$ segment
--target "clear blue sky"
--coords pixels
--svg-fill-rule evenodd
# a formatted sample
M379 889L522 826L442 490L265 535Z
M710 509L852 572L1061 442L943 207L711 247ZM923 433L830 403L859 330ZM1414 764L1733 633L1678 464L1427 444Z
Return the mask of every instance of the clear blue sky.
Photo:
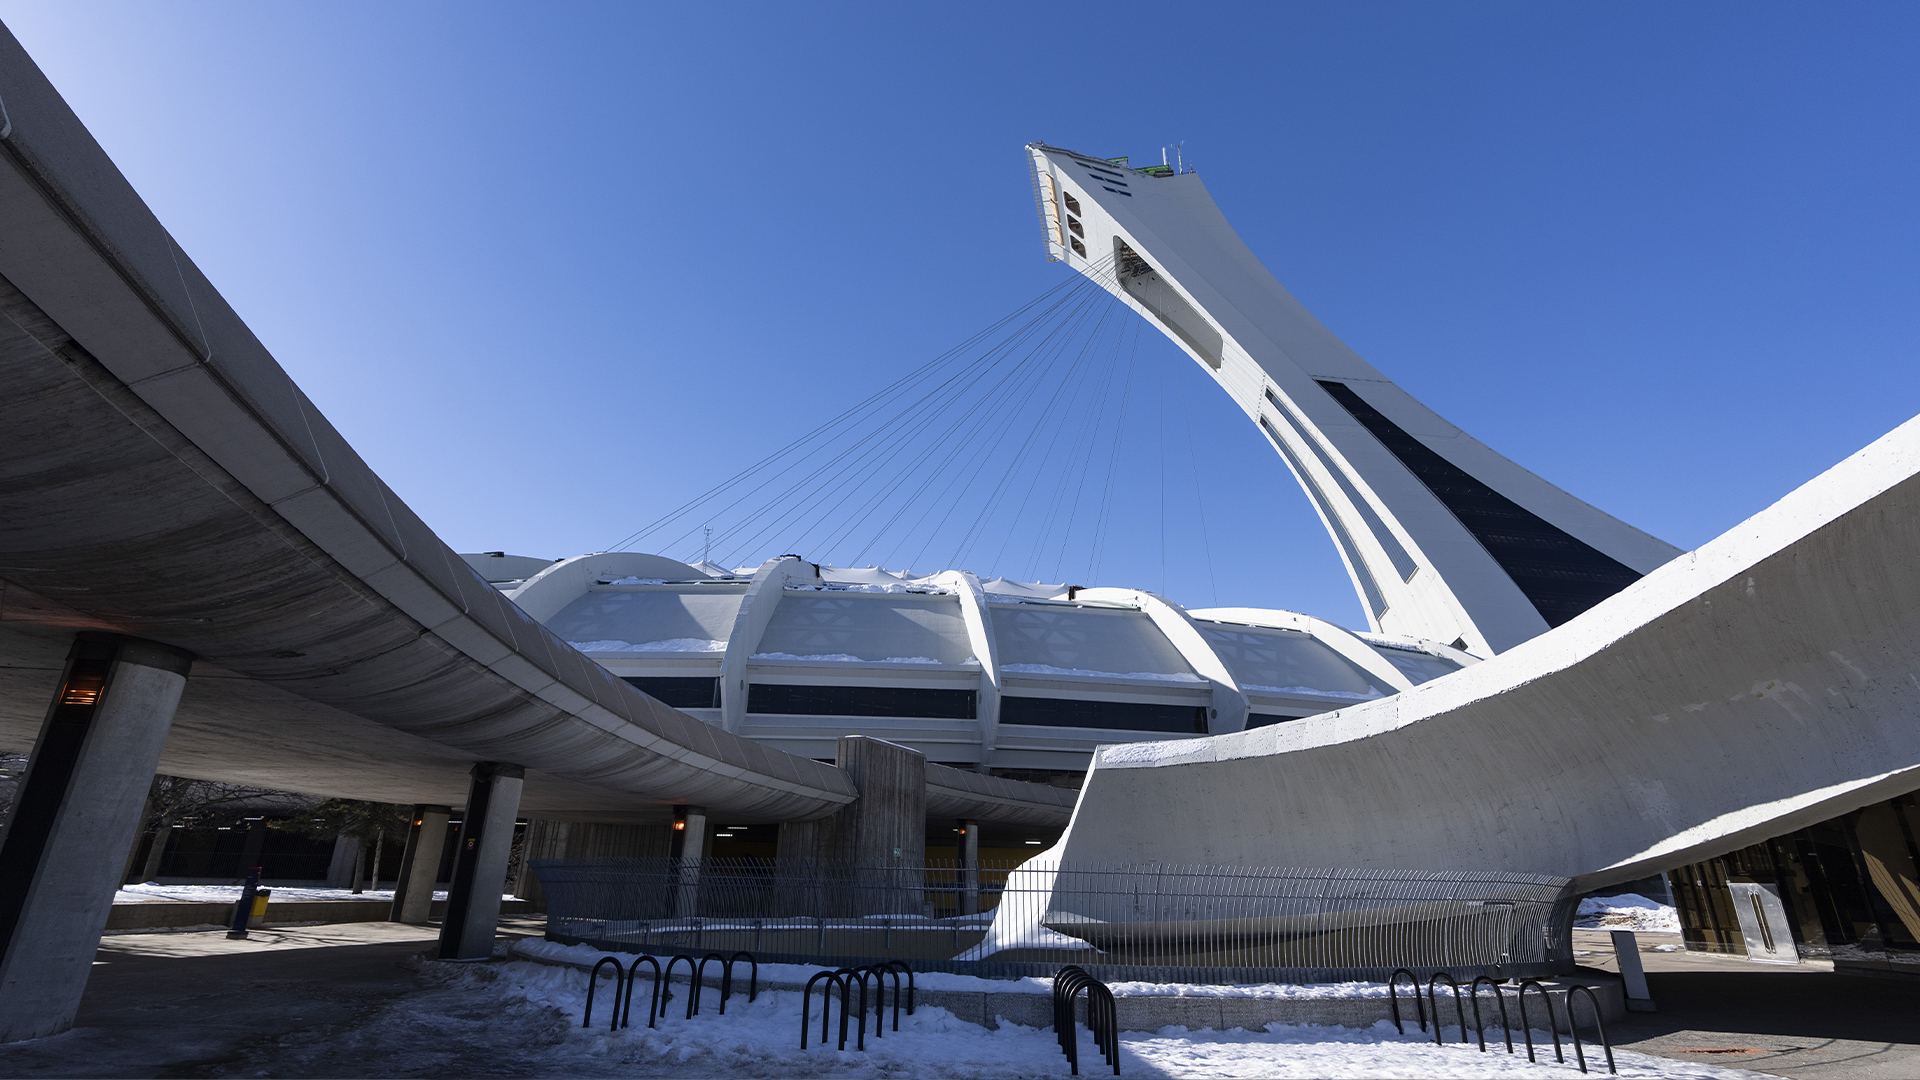
M1020 147L1033 139L1137 161L1178 139L1250 247L1337 335L1439 412L1545 478L1682 547L1697 547L1920 410L1919 191L1920 6L1851 4L645 5L105 3L0 0L2 17L192 256L375 469L456 548L558 556L601 548L1060 281L1067 269L1045 261ZM1171 346L1148 340L1143 400L1187 409L1208 527L1203 545L1184 420L1168 420L1165 592L1178 601L1286 607L1362 624L1331 544L1278 459L1226 398ZM1161 587L1160 432L1128 435L1122 501L1096 583Z

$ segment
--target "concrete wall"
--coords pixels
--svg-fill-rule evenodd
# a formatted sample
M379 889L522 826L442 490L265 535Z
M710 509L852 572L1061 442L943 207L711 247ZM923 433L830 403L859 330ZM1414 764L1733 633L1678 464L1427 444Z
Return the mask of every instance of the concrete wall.
M1089 861L1501 870L1566 876L1584 891L1722 853L1920 787L1920 423L1917 418L1722 536L1659 570L1563 626L1480 664L1383 700L1254 731L1194 741L1110 747L1100 752L1059 853Z

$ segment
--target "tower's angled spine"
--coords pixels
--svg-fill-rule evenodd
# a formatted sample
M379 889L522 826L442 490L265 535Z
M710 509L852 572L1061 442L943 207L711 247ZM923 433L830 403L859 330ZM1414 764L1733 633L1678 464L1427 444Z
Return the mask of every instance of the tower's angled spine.
M1107 288L1156 326L1208 371L1273 444L1310 498L1333 538L1375 630L1453 642L1482 655L1498 652L1568 620L1679 553L1675 548L1589 505L1505 458L1438 416L1344 345L1287 292L1238 238L1195 173L1156 168L1144 171L1035 142L1027 147L1049 253Z

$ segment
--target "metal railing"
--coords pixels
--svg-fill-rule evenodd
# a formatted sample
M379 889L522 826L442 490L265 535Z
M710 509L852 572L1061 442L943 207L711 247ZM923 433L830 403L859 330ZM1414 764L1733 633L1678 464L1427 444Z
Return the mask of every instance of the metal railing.
M1570 927L1576 901L1560 877L1473 872L1059 863L1033 860L1014 868L795 866L756 860L601 859L533 861L548 898L549 937L633 952L750 950L766 961L854 966L906 959L919 969L997 976L1051 976L1063 964L1076 964L1104 981L1247 982L1383 981L1396 968L1431 976L1522 978L1572 970Z

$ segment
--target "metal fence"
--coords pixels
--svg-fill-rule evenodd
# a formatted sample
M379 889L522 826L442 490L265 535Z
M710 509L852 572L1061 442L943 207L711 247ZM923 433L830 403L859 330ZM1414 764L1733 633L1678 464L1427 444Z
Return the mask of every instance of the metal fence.
M1396 968L1456 975L1539 976L1572 969L1570 928L1576 902L1562 877L1474 872L1058 863L1036 859L1012 868L801 866L754 860L600 859L532 861L547 896L549 938L632 951L752 951L766 961L853 966L898 959L920 968L999 977L1051 974L1062 964L1076 964L1102 979L1192 982L1313 982L1358 979L1382 981Z

